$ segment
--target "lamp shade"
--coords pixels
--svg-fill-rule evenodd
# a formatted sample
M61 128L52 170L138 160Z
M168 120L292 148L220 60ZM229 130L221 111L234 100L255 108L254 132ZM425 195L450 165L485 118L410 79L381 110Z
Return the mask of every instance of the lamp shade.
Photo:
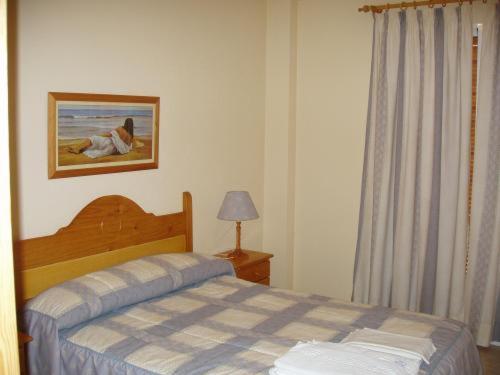
M257 219L259 216L251 198L249 193L246 191L228 191L226 194L218 214L217 218L222 220L235 221L243 221Z

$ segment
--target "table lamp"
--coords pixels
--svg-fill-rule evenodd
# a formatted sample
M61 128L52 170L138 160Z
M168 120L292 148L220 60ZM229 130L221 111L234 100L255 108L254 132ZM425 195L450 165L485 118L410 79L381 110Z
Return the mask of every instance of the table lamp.
M218 219L230 221L236 221L236 247L235 249L224 254L225 258L234 258L247 255L241 250L241 221L257 219L259 216L250 196L250 194L246 191L230 191L227 192L223 201L217 217Z

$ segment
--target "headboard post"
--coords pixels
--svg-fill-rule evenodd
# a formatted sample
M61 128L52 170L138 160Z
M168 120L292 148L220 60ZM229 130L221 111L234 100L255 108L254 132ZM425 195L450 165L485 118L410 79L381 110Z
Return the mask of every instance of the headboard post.
M186 251L191 252L193 251L193 247L192 218L192 197L190 193L186 191L187 192L183 192L183 211L185 216L186 226L185 237L186 235Z

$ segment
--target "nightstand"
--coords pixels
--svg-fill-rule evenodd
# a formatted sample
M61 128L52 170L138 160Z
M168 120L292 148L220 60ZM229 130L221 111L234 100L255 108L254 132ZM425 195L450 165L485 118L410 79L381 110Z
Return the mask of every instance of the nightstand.
M257 283L265 285L269 285L270 281L270 263L269 259L273 257L273 255L267 253L249 250L243 250L246 256L239 257L226 259L224 256L225 252L223 252L215 255L222 258L223 258L232 262L237 276L238 278Z
M18 343L19 353L20 369L20 373L23 374L27 374L25 363L26 360L25 355L25 345L31 341L32 341L32 337L31 337L26 334L22 332L18 332Z

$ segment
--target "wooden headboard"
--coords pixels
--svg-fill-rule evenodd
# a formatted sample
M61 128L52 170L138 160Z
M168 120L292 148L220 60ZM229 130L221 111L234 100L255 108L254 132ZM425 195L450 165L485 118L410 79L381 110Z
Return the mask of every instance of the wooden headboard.
M23 303L48 288L63 281L91 272L144 256L167 252L192 252L192 201L190 192L183 192L183 211L159 216L144 212L141 207L131 200L120 195L103 196L91 202L78 213L69 225L60 229L53 235L17 241L14 246L17 297L18 303Z

